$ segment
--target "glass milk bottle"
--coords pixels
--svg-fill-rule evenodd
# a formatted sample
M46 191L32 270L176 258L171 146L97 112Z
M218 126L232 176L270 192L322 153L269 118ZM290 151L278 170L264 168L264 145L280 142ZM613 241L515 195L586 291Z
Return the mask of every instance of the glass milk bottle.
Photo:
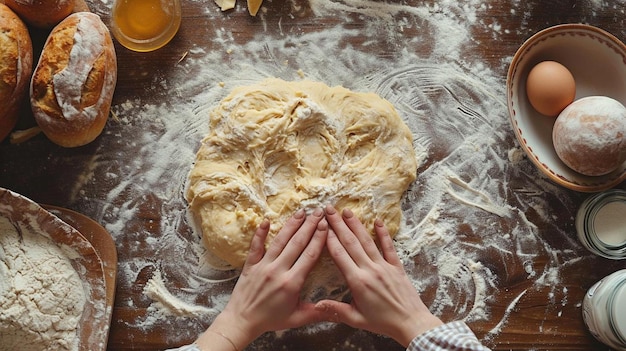
M626 350L626 269L616 272L604 278L591 287L586 294L583 301L583 319L589 330L595 338L616 350Z
M122 45L131 50L142 52L152 51L162 47L168 43L175 35L180 27L181 19L181 5L180 0L115 0L113 4L111 18L111 29L114 36Z
M576 217L576 227L579 240L588 250L595 254L605 258L619 260L626 259L626 191L619 189L614 189L593 195L586 199L580 207Z

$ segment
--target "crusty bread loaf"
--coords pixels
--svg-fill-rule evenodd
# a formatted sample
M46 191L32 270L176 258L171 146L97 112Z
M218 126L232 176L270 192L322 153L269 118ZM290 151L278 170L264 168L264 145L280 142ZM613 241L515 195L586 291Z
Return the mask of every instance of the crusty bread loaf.
M74 0L5 0L6 5L10 7L15 12L28 24L40 28L52 28L66 17L71 14L74 8Z
M20 104L28 91L28 84L32 70L33 50L29 33L25 25L15 13L4 4L0 4L0 142L4 139L14 127L17 122Z
M579 173L589 176L599 176L607 174L622 166L626 159L626 108L619 102L611 98L603 96L589 96L577 100L564 109L556 119L553 129L553 144L558 157L569 167Z
M87 12L78 12L69 16L53 29L44 46L43 51L33 75L31 85L31 106L37 123L47 137L56 144L66 147L82 146L92 141L102 132L108 116L117 77L117 63L113 43L108 29L97 15Z

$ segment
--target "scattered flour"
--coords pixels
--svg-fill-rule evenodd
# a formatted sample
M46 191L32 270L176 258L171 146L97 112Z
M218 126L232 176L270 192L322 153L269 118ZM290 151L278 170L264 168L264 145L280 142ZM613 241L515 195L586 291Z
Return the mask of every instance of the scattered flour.
M79 342L78 334L79 326L86 300L81 279L71 264L68 249L64 250L48 238L25 226L10 222L8 218L0 215L0 350L78 350Z
M145 286L143 293L148 297L154 301L149 308L150 318L144 322L148 325L154 323L154 319L168 318L168 316L199 317L218 314L221 309L209 308L200 305L192 304L177 297L168 291L161 275L160 271L156 270Z
M527 30L523 19L518 29L480 15L493 6L503 6L497 1L386 2L346 0L314 1L286 1L284 19L275 24L260 11L258 34L248 41L236 36L228 20L212 2L207 2L206 15L211 22L210 45L190 47L177 64L154 74L154 81L146 89L155 94L152 101L117 101L112 108L118 120L109 122L106 141L115 144L116 156L105 153L109 146L104 144L75 198L80 208L88 208L119 242L133 244L119 251L120 289L127 291L136 284L145 284L144 294L126 298L116 304L149 307L149 313L126 327L142 330L164 328L172 345L191 341L213 319L227 301L237 273L211 269L197 233L191 226L183 193L187 176L202 137L207 134L209 111L236 86L252 84L271 76L293 81L304 78L359 91L375 92L392 103L413 133L415 150L419 157L418 177L402 201L404 221L395 243L414 284L433 312L447 320L489 321L489 340L495 340L520 299L548 286L554 293L553 303L567 302L567 291L561 283L560 269L580 256L581 247L559 223L572 222L572 198L564 190L541 177L516 144L507 116L504 76L509 58L503 59L498 68L482 61L479 38L495 38L504 33ZM315 297L343 297L346 293L330 271L316 273L329 284L321 286ZM524 293L511 297L508 308L495 312L490 305L502 286L514 285ZM301 28L289 22L306 15L308 7L315 16L330 19L324 28ZM556 247L537 227L547 225L551 237L565 238L566 247ZM530 17L530 10L521 1L511 1L512 11ZM304 328L304 333L318 333L335 327L329 323ZM559 212L548 207L548 199L560 201ZM110 4L104 1L96 5L105 15ZM356 16L364 19L357 28L351 24ZM138 252L152 252L149 258Z

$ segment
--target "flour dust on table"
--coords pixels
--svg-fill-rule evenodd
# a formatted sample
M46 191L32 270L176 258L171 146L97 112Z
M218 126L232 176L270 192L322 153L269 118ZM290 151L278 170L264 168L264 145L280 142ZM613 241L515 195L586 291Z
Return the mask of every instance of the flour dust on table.
M447 320L487 323L492 329L485 338L496 340L516 304L534 291L550 289L550 313L568 302L567 291L561 281L561 272L579 259L580 245L555 223L568 222L574 214L554 211L547 206L548 198L555 199L566 208L573 208L564 191L540 176L515 143L507 117L503 67L492 69L478 59L476 32L494 38L513 29L494 21L477 20L479 14L496 1L441 1L431 4L398 5L369 1L336 1L286 2L283 8L287 21L271 22L262 9L257 16L261 31L248 41L232 34L233 23L211 2L206 2L210 44L191 46L176 65L157 72L149 90L155 94L152 101L131 100L115 102L112 109L118 119L110 122L105 131L116 144L120 161L97 155L76 191L76 202L98 214L97 219L117 240L136 244L120 252L118 283L129 291L134 284L145 284L144 294L116 301L118 305L150 307L148 315L139 318L127 328L164 330L171 345L189 342L207 326L227 301L238 272L212 269L210 256L189 220L184 193L187 177L202 138L209 132L208 114L234 87L250 85L274 76L291 82L306 79L361 92L372 92L391 102L412 133L418 176L401 199L402 219L395 241L411 278L433 312ZM308 335L340 327L329 323L266 336L252 346L260 348L290 333ZM332 18L324 28L299 28L292 20L305 15ZM314 298L345 295L340 283L333 283L333 277L321 277L330 283L319 288ZM508 307L496 313L491 304L494 293L507 298ZM512 296L500 289L514 281L523 292ZM351 16L366 16L367 24L361 28L351 26ZM538 223L551 227L551 239L538 234ZM556 248L551 240L559 236L568 245ZM365 337L363 333L355 331L345 342ZM150 258L138 252L154 252ZM513 1L514 9L522 3Z

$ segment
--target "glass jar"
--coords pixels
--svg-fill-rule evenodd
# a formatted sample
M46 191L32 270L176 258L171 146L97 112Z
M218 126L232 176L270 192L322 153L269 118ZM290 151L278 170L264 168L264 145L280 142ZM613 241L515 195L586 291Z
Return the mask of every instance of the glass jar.
M577 234L580 241L588 250L597 255L611 259L626 259L626 191L618 189L613 189L608 191L596 194L591 196L585 200L579 209L576 218L576 224Z
M583 300L583 318L586 325L589 330L594 337L603 343L617 350L626 350L626 269L622 269L604 278L592 286L586 294Z
M176 34L181 24L181 4L180 0L114 0L111 16L111 30L115 38L124 46L129 49L140 52L152 51L162 47L168 43Z

